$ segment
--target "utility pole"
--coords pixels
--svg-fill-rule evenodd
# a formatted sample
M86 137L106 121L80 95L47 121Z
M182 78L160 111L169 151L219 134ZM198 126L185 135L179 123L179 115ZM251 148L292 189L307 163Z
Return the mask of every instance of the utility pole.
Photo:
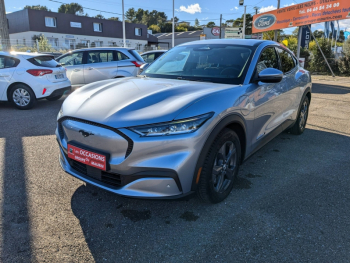
M220 14L220 34L219 38L221 39L222 27L222 14Z
M174 19L175 17L174 13L175 7L174 1L176 0L173 0L173 19L172 23L173 21L172 26L172 45L173 49L175 45L175 23Z
M125 49L126 45L126 36L125 21L124 6L124 0L122 0L122 11L123 27L123 46ZM0 0L1 1L3 0Z
M274 41L277 42L278 38L278 30L275 30L274 35ZM278 0L277 10L278 9L280 8L280 0Z
M246 7L247 7L245 4L244 9L244 14L243 27L243 31L242 38L245 39L246 24Z
M11 47L10 44L10 40L8 28L8 24L6 16L6 12L5 7L4 0L0 0L0 33L2 48L3 51L10 51Z

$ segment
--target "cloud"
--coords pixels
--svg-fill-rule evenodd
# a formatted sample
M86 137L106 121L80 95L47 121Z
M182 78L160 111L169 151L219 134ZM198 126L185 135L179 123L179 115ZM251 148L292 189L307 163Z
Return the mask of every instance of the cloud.
M278 8L272 5L271 6L263 7L259 9L259 13L262 13L271 11L276 9Z
M187 8L184 6L180 6L180 7L179 11L188 13L193 14L197 13L201 13L201 8L197 2L196 4L188 5Z
M235 8L231 8L230 11L238 10L240 8L237 7L233 7Z
M238 10L239 9L236 5L235 9Z
M295 3L290 3L292 4L287 4L283 6L286 7L287 7L295 5Z

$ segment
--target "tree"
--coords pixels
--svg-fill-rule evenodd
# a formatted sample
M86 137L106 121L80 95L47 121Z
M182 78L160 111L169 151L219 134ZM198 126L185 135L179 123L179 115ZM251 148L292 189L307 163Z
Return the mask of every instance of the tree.
M263 32L263 39L266 40L272 40L273 42L274 38L274 31L265 31L267 32ZM282 38L283 30L278 30L277 37L277 42L280 42L281 43L283 39Z
M311 44L310 46L310 50L312 54L312 58L310 62L310 71L314 72L329 73L329 70L326 62L325 61L323 56L316 44ZM334 58L334 54L331 49L331 42L327 40L329 39L323 38L319 38L321 39L317 39L322 51L327 59L330 65L334 71L337 70L336 65ZM313 40L311 43L314 42Z
M105 18L103 15L99 14L94 17L95 18L102 19L106 19Z
M108 20L116 21L120 21L119 17L112 17L108 18Z
M164 23L161 28L161 32L164 33L172 32L172 23Z
M37 5L33 5L31 6L27 5L23 8L26 9L40 10L47 11L52 11L49 9L45 6Z
M198 19L196 17L195 22L195 27L198 27L196 28L200 27L200 24Z
M338 66L340 73L341 73L345 75L350 76L350 38L349 38L344 42L343 49L343 56L341 57L340 58L338 62Z
M207 27L211 27L210 28L215 26L215 22L211 22L213 21L207 23Z
M63 4L59 7L58 12L59 13L76 14L76 13L83 14L84 12L83 8L80 4L76 3L72 3L68 4Z
M179 20L179 18L175 16L174 19L174 20L176 24ZM173 18L171 18L170 20L172 23L173 19Z
M313 33L316 39L324 37L324 32L320 30L315 30Z
M180 26L178 26L175 28L175 32L184 32L188 31L188 29L184 27Z
M251 14L246 14L246 23L245 34L247 35L251 35L252 33L252 24L253 18ZM242 15L242 17L236 19L233 23L233 27L243 27L244 21L244 15Z
M128 22L133 23L136 17L136 13L134 8L130 8L126 11L125 16L127 21L128 19Z
M150 30L152 30L152 33L160 33L161 32L161 28L157 25L152 25L147 28Z

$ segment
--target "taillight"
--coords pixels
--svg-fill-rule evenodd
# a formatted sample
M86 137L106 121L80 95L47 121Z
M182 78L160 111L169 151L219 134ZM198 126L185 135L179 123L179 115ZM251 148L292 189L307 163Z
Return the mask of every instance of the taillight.
M31 69L26 71L28 72L28 73L34 76L42 76L47 74L51 74L53 72L52 70L42 69Z
M135 61L131 61L136 67L140 67L142 64L142 63Z

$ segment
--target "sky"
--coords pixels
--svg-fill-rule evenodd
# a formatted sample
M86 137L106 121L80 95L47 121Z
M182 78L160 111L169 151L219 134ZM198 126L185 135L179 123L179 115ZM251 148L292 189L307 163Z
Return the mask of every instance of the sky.
M220 13L223 17L223 21L236 18L241 17L244 12L244 8L239 5L239 0L219 0L215 1L203 0L175 0L175 15L181 20L191 22L193 25L196 18L200 19L200 24L207 24L210 20L219 25ZM63 3L77 2L86 8L83 10L91 16L101 14L105 17L118 16L121 18L122 8L122 0L56 0ZM125 11L133 6L135 9L142 8L148 10L155 10L165 12L169 20L172 16L172 0L154 0L150 1L138 0L124 0L125 6ZM44 5L56 13L60 3L53 2L49 0L5 0L6 12L14 12L22 9L26 5ZM247 7L247 13L255 14L254 6L258 7L260 12L266 12L277 8L277 0L245 0L244 3ZM289 6L298 3L307 2L302 0L281 0L281 7ZM350 19L340 21L341 31L347 27L350 31ZM323 24L316 24L312 26L312 30L323 30ZM295 28L285 29L285 33L290 34ZM102 10L100 12L86 9L87 8ZM112 12L117 14L104 13L104 11Z

